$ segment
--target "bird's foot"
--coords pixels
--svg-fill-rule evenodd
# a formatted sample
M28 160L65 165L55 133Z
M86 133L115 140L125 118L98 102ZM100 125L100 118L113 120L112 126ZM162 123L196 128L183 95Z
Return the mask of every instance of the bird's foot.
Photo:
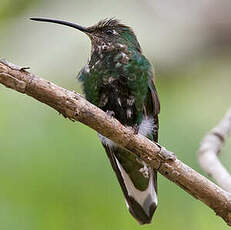
M139 131L139 125L137 124L133 126L134 134L135 135L137 135Z
M114 117L115 115L115 113L113 111L109 110L107 110L106 113L108 115L111 117Z

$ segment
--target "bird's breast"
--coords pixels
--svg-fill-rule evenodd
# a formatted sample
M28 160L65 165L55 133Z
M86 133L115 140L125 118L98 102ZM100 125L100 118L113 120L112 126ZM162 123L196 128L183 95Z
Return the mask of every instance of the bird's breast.
M136 112L135 101L135 97L124 83L121 83L120 79L112 79L108 81L111 83L106 84L101 87L100 94L99 107L106 112L111 112L113 116L119 120L122 124L132 126L136 124Z

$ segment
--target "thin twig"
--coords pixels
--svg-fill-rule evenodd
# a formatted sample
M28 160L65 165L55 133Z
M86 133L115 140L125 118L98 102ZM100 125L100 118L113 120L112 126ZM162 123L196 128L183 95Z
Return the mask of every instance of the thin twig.
M202 141L200 147L198 151L198 157L199 163L201 167L208 175L212 176L218 185L222 187L225 191L231 192L231 176L227 170L221 163L218 158L218 154L219 154L223 146L226 139L229 135L231 130L231 108L230 108L220 123L208 133Z
M92 128L121 146L131 151L131 154L135 154L148 164L154 169L159 171L164 176L178 185L194 197L202 201L212 209L221 217L225 220L228 225L231 225L231 195L197 172L177 159L174 154L168 151L163 147L159 146L143 136L138 134L134 134L134 131L124 126L118 121L87 101L80 95L76 93L60 87L50 82L35 76L23 69L14 68L8 63L0 61L0 83L19 92L24 93L34 98L39 101L48 105L56 110L65 117L70 119L73 121L79 121Z

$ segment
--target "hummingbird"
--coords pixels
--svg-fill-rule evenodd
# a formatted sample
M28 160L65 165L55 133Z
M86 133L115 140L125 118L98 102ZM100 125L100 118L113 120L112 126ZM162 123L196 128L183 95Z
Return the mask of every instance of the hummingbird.
M142 54L141 48L136 36L131 27L121 23L120 21L114 18L101 20L95 25L88 27L65 21L46 18L31 18L31 20L54 23L72 27L84 33L90 38L91 44L91 53L87 64L81 70L77 76L82 85L85 96L87 100L118 120L125 126L132 128L135 134L139 134L144 136L155 142L158 142L158 131L159 127L158 116L160 109L160 105L156 88L154 82L154 73L151 65L147 58ZM141 224L147 224L151 222L154 213L157 207L157 172L149 167L146 163L122 147L101 134L98 134L104 148L123 192L128 209L134 218Z

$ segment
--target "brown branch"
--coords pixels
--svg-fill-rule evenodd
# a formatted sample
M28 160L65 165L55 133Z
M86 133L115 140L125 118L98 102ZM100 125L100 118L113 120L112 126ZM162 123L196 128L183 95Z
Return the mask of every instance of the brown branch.
M109 138L113 141L137 155L154 169L159 171L164 176L178 185L191 195L203 202L216 212L216 214L223 218L229 226L231 223L231 195L183 163L170 152L149 140L143 136L134 134L132 130L121 125L121 123L112 117L109 116L101 110L87 101L80 95L76 93L60 87L50 82L35 76L24 69L4 61L0 61L0 83L19 92L26 94L52 107L65 117L70 119L73 121L79 121L92 128L103 135Z
M202 169L208 174L213 177L217 184L227 191L231 193L231 176L229 173L219 160L218 155L220 152L226 139L229 135L231 130L231 108L230 108L220 123L208 133L202 141L198 152L198 157L199 163Z

